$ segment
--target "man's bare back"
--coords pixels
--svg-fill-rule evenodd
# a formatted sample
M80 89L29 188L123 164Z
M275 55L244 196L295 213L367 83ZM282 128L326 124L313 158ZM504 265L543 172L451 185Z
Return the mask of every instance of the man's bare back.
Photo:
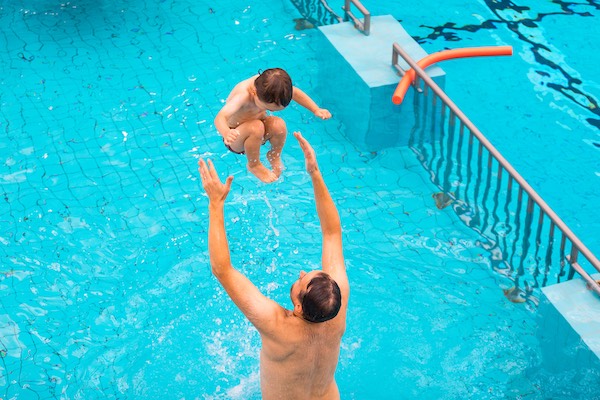
M339 399L340 397L334 376L339 356L340 344L345 328L345 309L341 310L335 319L321 323L314 323L308 322L296 316L292 312L281 308L286 314L281 320L277 329L271 335L261 332L262 348L260 356L261 384L262 395L264 400L277 399Z

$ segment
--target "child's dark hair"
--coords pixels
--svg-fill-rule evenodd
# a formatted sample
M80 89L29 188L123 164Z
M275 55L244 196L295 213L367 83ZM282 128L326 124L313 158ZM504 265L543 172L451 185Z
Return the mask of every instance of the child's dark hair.
M264 71L257 77L254 83L258 98L265 103L273 103L285 107L291 102L293 93L293 88L291 79L287 72L280 68L272 68Z

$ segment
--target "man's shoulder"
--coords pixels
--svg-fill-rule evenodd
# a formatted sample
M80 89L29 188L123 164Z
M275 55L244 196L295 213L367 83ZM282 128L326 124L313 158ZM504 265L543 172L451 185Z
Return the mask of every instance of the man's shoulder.
M260 332L263 330L268 331L272 330L277 327L281 325L285 324L286 319L288 310L283 307L273 300L269 298L269 302L271 305L268 309L264 309L260 312L262 312L261 325L256 327Z
M279 305L272 311L272 318L269 323L262 327L257 327L260 333L266 335L279 341L288 338L299 330L298 318L293 315L293 312Z

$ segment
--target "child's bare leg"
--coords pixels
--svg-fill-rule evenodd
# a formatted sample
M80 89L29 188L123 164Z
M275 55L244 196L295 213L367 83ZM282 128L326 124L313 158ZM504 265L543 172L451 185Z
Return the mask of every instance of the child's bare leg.
M286 140L287 132L287 128L284 120L278 117L270 116L264 120L265 132L265 139L270 142L271 148L266 155L271 165L273 171L278 178L281 174L284 167L281 158L281 153Z
M273 182L279 177L272 171L266 168L260 161L260 149L263 143L264 133L264 126L261 120L255 120L240 125L237 129L242 133L239 135L245 138L243 143L248 163L248 170L263 182Z

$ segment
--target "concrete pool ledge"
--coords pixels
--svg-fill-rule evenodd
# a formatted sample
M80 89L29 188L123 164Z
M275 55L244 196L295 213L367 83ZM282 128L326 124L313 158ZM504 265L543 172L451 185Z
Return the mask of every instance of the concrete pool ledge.
M327 82L320 92L324 104L335 104L334 114L349 127L347 135L355 143L365 145L371 151L383 148L407 144L410 132L416 123L413 107L414 89L410 88L401 106L392 103L392 95L401 78L391 64L393 42L398 43L414 60L419 60L428 55L414 39L408 34L397 20L390 15L372 17L370 35L366 36L360 32L349 22L318 27L326 39L321 50L323 66L320 71L321 82ZM444 88L445 74L439 67L433 66L426 70L437 84ZM408 65L400 57L399 64L404 69L409 69Z
M559 353L569 353L575 365L588 364L596 364L600 359L600 298L587 288L585 281L581 279L572 279L572 280L542 288L542 292L545 297L541 302L539 312L542 319L540 329L543 331L541 335L543 341L549 346L546 353L551 358L558 357ZM600 274L594 274L593 279L600 279Z

